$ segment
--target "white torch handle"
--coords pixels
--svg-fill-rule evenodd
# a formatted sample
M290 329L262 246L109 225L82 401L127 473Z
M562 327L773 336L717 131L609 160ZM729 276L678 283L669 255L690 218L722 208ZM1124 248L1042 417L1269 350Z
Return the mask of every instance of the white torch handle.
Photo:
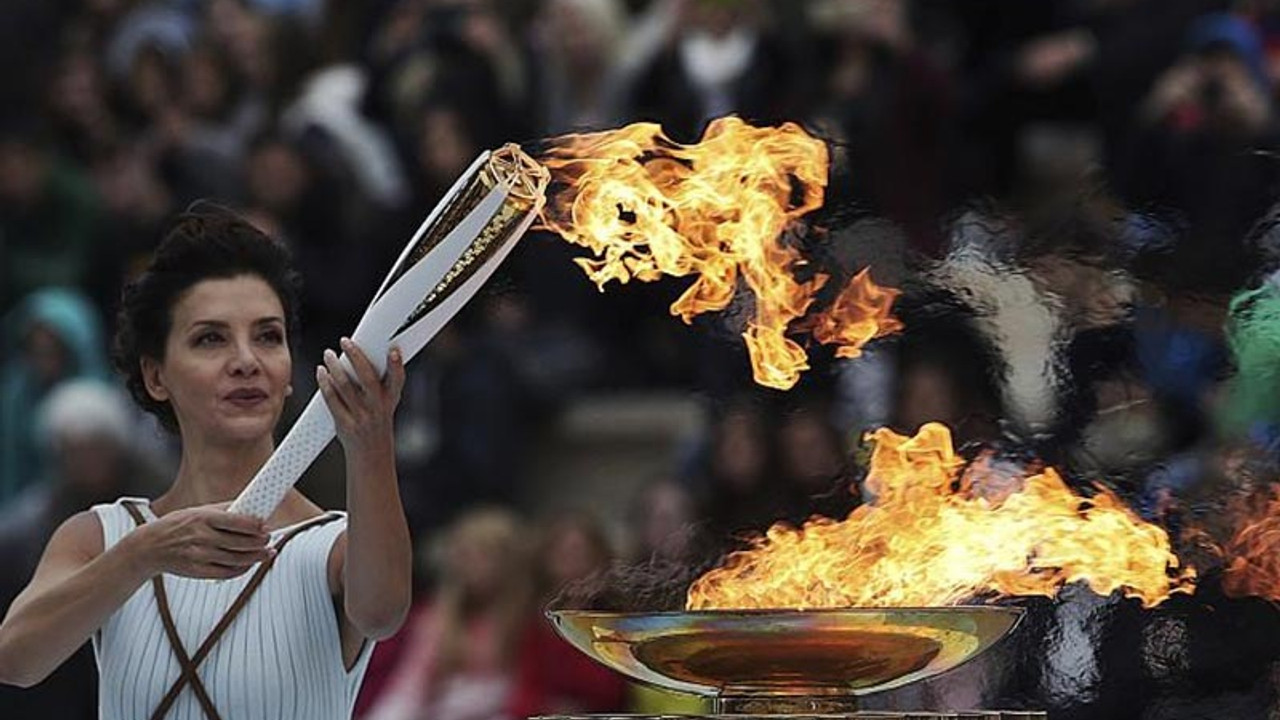
M506 200L507 194L501 187L495 187L481 201L445 238L441 243L381 294L362 318L351 338L373 361L381 374L385 369L385 358L392 337L431 290L435 289ZM410 352L408 348L401 348L405 361L409 360L422 346ZM450 291L450 296L462 294L463 286ZM471 296L466 293L463 303ZM439 308L433 308L429 315Z
M516 245L516 242L508 242L501 247L479 267L452 293L444 298L436 308L390 341L400 349L405 358L411 357L421 350L485 283ZM537 217L537 212L530 211L512 235L519 238L528 229Z
M477 206L430 252L381 293L366 311L352 336L353 341L363 350L381 374L385 372L386 355L392 343L399 347L406 362L416 355L479 289L493 273L537 215L536 208L528 212L515 233L461 283L447 293L440 303L407 329L393 337L424 297L437 287L507 198L507 191L499 185L490 190ZM317 392L273 454L232 504L229 511L268 518L287 493L335 436L334 421L321 395ZM340 360L350 370L349 360L344 354Z
M332 440L335 434L334 421L321 394L316 392L279 446L229 508L230 512L250 515L264 519L270 516L288 491Z
M485 151L480 154L469 167L455 182L445 194L440 202L435 206L403 249L374 296L374 303L378 300L390 284L395 272L414 250L423 234L433 225L441 214L464 189L467 184L488 160L492 153ZM371 301L370 308L374 305Z

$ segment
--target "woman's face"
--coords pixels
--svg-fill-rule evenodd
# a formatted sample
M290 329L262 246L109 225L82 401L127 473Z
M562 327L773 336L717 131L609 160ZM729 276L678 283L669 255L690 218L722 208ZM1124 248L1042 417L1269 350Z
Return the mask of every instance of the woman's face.
M499 595L504 585L511 578L506 575L509 568L503 561L506 548L502 547L503 543L495 541L491 538L471 538L456 538L451 551L451 573L463 590L466 596L476 601L483 603Z
M74 369L74 362L70 351L57 332L44 324L37 322L26 335L24 347L27 364L44 387L51 387L68 376Z
M452 109L436 108L425 112L420 121L420 149L418 159L425 176L447 186L458 175L465 171L472 158L479 152L465 127L466 123L460 112Z
M588 577L608 564L608 557L594 541L586 529L570 524L566 524L554 530L547 544L543 560L545 572L552 585L557 589L569 583Z
M285 313L279 297L268 283L255 275L241 275L233 278L202 280L181 295L172 310L172 321L163 362L143 359L143 370L149 392L158 400L168 401L176 414L185 442L196 436L217 444L250 442L272 434L290 389L291 357L286 335Z
M198 115L204 117L215 117L227 102L230 91L225 73L217 57L208 49L199 49L188 54L185 60L183 68L186 99L191 109Z
M693 525L697 520L694 509L694 502L688 491L675 483L661 482L648 490L642 501L643 505L636 531L640 543L639 552L641 559L651 554L670 559L681 559L689 549L692 539Z
M780 448L786 477L797 483L802 491L814 492L826 489L834 479L840 475L842 468L842 450L836 442L833 431L827 427L822 417L812 412L804 412L789 418L780 433Z
M720 435L712 460L715 466L714 473L727 488L741 494L748 493L756 489L762 480L761 475L765 470L768 462L766 446L769 440L759 418L749 413L733 412L723 418L719 431Z

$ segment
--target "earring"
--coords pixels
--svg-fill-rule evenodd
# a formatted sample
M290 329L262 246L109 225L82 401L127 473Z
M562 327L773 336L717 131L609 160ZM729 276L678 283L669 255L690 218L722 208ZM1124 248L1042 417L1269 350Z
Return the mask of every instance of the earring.
M287 384L285 390L285 396L290 397L293 393L294 390L292 384Z

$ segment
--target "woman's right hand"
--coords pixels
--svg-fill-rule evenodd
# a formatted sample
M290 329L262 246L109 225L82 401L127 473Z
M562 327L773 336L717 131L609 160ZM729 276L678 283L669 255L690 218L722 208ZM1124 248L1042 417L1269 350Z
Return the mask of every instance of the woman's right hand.
M265 561L274 556L275 550L267 545L270 537L262 520L255 517L226 512L227 503L182 509L167 514L136 529L128 538L133 538L136 555L151 575L163 573L206 579L226 579L240 575L257 563Z
M225 579L240 575L258 562L272 557L265 525L257 518L228 513L225 505L197 507L171 512L130 532L109 549L105 549L102 525L97 513L88 509L66 520L53 535L32 580L11 605L0 627L0 683L28 687L42 681L87 641L140 588L162 572L200 578Z

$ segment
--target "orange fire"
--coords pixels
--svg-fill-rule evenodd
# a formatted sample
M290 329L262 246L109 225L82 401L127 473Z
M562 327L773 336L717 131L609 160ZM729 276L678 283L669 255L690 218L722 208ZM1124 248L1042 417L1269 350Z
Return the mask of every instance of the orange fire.
M810 325L813 337L823 344L838 344L837 356L844 358L858 357L861 347L873 338L903 329L902 323L889 314L894 298L899 294L896 289L879 287L870 279L869 269L862 269L841 292L830 309L816 315Z
M1222 550L1226 563L1222 581L1224 592L1233 597L1257 596L1280 601L1280 490L1274 490L1242 511L1241 526Z
M1141 520L1116 496L1102 487L1089 499L1073 492L1053 469L1012 478L984 460L966 466L953 449L948 428L931 422L910 439L883 428L871 434L875 444L865 488L874 499L854 510L844 522L815 517L799 529L775 524L752 548L729 555L721 566L700 577L688 591L688 609L804 609L850 607L912 607L950 605L985 596L1053 596L1064 584L1082 581L1102 595L1118 590L1152 607L1176 592L1192 590L1194 571L1181 567L1164 530Z
M805 348L788 336L792 323L809 313L815 295L830 279L821 272L802 282L792 272L807 261L782 239L785 230L823 204L829 158L825 145L790 122L776 128L755 128L732 116L711 122L699 144L687 146L670 141L656 124L642 123L611 131L557 138L541 161L553 174L542 225L594 254L576 261L602 291L609 281L653 281L665 276L696 278L670 309L687 323L699 313L724 310L733 302L741 283L754 295L754 314L744 334L756 382L779 389L790 389L809 365ZM808 319L821 343L838 343L841 357L854 357L865 341L898 327L887 315L897 290L877 288L864 271L829 310Z

